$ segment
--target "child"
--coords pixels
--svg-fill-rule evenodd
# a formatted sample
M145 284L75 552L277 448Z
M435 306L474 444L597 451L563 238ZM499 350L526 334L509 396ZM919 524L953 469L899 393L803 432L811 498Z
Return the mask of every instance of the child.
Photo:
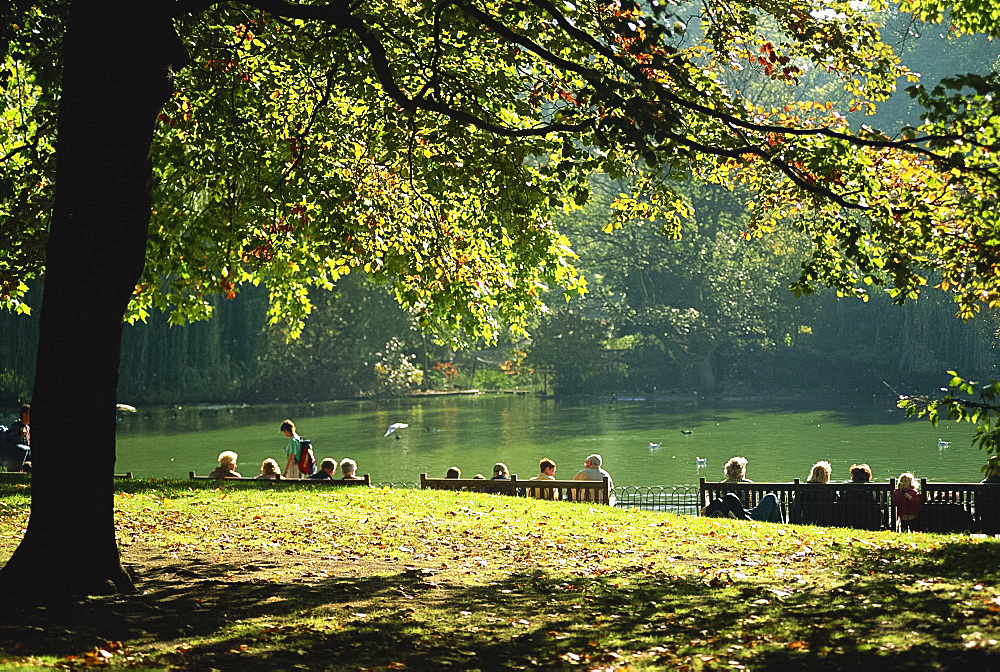
M287 479L300 479L305 476L299 471L298 465L298 461L301 449L301 438L297 435L295 424L289 419L287 419L280 424L280 429L284 435L288 438L284 451L288 457L283 473L283 477Z
M904 472L899 477L896 488L892 493L892 499L897 511L897 517L901 531L912 531L922 502L922 495L916 488L914 475L909 472Z

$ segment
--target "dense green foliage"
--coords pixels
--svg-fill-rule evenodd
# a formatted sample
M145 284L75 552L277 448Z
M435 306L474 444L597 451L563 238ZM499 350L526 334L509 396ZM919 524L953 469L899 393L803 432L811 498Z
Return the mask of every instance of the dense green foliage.
M863 358L869 378L899 380L950 366L990 375L991 319L970 329L947 323L953 311L941 299L908 314L889 314L879 292L868 306L838 304L831 292L809 302L795 302L785 287L807 294L826 281L843 294L868 297L865 284L885 285L896 302L917 296L928 282L954 294L965 317L994 301L990 210L978 206L995 192L992 162L995 47L943 38L944 27L913 22L893 9L863 16L846 3L807 13L792 5L702 7L700 18L685 25L689 7L596 3L559 7L540 1L523 5L373 2L352 11L257 1L178 15L176 25L192 57L159 120L154 155L158 177L145 278L136 289L131 317L149 320L126 331L121 396L160 401L231 398L325 397L463 382L530 380L531 369L554 372L561 390L741 387L824 381L807 370L844 371ZM25 311L28 282L41 274L51 176L63 1L13 3L5 11L0 235L15 243L0 250L5 305ZM3 318L0 390L10 399L24 396L32 381L31 325ZM459 342L481 332L488 340L530 324L534 344L526 360L504 339L486 361L434 345L418 330L444 326ZM988 8L964 6L951 17L961 31L991 33ZM584 289L572 263L582 270L592 292L585 300L565 304L557 288ZM878 106L913 70L922 74L920 87ZM942 19L939 4L917 2L910 8L928 20ZM947 50L949 70L978 72L948 78L934 68ZM903 124L924 125L894 144L889 136ZM219 324L166 328L215 314ZM353 268L388 284L373 288ZM864 120L889 130L888 136L858 125ZM901 65L878 36L905 56ZM387 288L406 308L389 305ZM536 323L529 314L548 305Z
M915 93L927 113L922 126L901 136L849 125L848 114L873 110L910 72L880 40L879 17L839 2L809 13L791 2L700 7L698 20L685 24L694 6L595 2L557 6L543 0L526 3L370 2L349 8L250 0L206 9L176 5L174 18L192 62L176 76L174 96L161 115L154 156L158 180L145 277L137 287L131 315L141 319L153 308L175 309L174 321L207 317L213 310L209 295L230 296L259 281L268 287L271 319L297 332L311 308L307 287L329 285L355 268L389 282L421 324L495 336L500 326L521 326L546 286L580 290L568 241L551 223L551 210L589 200L591 172L633 177L611 204L616 226L639 219L676 231L692 204L671 179L690 176L729 187L750 213L746 235L765 235L786 219L808 235L811 252L795 286L805 293L826 282L846 293L861 294L866 282L888 286L899 301L916 296L934 272L961 302L965 316L993 302L992 228L978 203L995 195L993 77L961 75ZM50 179L56 61L63 1L13 3L3 16L9 34L4 55L8 120L2 129L3 154L21 161L3 181L5 231L20 244L2 251L4 304L18 308L29 278L39 275ZM972 7L963 30L978 30L987 14ZM934 3L914 3L930 19L940 18ZM761 86L787 93L760 97Z

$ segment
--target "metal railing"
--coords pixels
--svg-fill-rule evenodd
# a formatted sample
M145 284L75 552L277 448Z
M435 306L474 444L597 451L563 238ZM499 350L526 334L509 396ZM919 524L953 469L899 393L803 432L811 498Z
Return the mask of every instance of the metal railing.
M372 487L380 488L401 489L419 489L420 485L419 482L407 482L372 482Z
M615 485L614 491L617 501L616 506L620 508L637 508L645 510L667 511L680 514L693 515L698 515L698 490L689 486L649 486Z

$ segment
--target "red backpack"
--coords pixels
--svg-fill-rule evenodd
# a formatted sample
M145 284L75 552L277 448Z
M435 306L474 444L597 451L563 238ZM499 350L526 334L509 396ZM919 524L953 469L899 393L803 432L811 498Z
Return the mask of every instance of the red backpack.
M306 476L310 476L316 471L316 461L311 442L310 440L300 439L300 450L298 462L298 468L300 472Z

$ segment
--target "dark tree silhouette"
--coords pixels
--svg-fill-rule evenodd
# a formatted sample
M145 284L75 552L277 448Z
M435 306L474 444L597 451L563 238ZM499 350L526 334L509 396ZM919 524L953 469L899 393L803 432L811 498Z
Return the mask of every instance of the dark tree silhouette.
M70 10L65 41L63 87L59 112L55 203L47 251L47 268L40 319L40 339L32 406L32 508L26 537L0 573L3 589L43 593L103 593L129 590L132 584L120 562L114 531L112 482L115 457L116 398L123 314L143 268L150 209L150 147L156 114L171 92L168 66L181 64L184 53L161 3L144 3L142 8L124 0L78 0Z

